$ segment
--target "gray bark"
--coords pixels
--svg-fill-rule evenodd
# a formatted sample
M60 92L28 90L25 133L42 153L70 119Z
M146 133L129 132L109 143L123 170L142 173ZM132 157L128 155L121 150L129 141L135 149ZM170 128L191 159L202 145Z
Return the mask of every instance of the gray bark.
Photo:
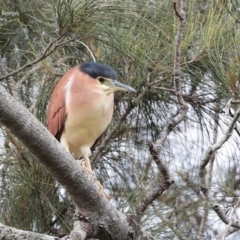
M61 145L37 119L25 108L18 102L0 85L0 122L7 127L18 138L23 142L26 146L39 160L63 187L65 187L71 197L77 206L80 218L85 225L89 225L86 229L86 231L84 239L88 237L97 237L100 239L113 239L117 240L130 239L138 239L139 227L137 233L129 225L126 216L115 209L106 198L103 193L100 197L99 194L99 189L92 175L82 170L79 164ZM74 229L74 235L78 230ZM81 233L83 229L79 229L79 233ZM30 240L34 238L26 238Z
M0 239L9 240L24 240L28 239L35 240L57 240L58 238L51 236L40 234L28 231L18 230L19 229L9 227L4 225L0 223Z

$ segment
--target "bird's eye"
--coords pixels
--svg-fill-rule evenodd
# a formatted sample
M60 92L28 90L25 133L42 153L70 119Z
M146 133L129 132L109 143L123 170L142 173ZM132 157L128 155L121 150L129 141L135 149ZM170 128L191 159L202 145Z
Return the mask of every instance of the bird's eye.
M98 81L102 84L104 83L105 79L101 77L97 79L99 80Z

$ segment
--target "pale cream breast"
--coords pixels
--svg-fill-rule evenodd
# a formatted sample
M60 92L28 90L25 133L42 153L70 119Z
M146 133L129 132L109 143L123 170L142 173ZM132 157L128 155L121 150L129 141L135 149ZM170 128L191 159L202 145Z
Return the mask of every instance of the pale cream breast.
M79 148L85 149L89 148L89 151L94 142L105 130L109 124L112 118L113 110L113 104L114 98L113 94L106 95L103 89L97 89L88 93L88 99L83 99L81 96L81 89L73 91L72 90L70 95L70 89L74 87L74 82L70 80L66 86L66 95L67 115L62 135L68 143L69 147L69 151L74 154L75 157L80 157L82 154L82 150ZM96 101L91 101L94 99Z

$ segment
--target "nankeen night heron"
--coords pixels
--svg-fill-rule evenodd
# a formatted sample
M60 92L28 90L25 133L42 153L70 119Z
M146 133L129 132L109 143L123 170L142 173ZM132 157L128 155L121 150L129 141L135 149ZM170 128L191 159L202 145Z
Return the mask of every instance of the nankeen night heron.
M92 169L89 159L91 153L90 149L96 140L105 130L109 124L112 118L114 105L114 92L119 91L123 91L136 92L133 88L117 81L117 74L113 69L103 64L92 62L86 62L73 68L60 79L53 92L50 101L48 111L48 129L76 159L83 157L85 161L85 166L88 171L92 173Z

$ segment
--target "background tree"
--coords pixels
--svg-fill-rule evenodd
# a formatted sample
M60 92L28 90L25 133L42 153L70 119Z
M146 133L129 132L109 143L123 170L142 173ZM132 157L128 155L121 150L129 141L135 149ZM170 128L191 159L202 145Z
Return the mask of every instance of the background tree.
M187 5L186 26L182 26L184 31L184 37L181 43L181 72L176 64L177 48L177 38L181 28L179 24L180 2L175 3L175 10L171 1L74 1L53 0L49 1L10 1L0 2L0 48L1 52L0 73L1 85L36 116L42 123L46 124L46 109L51 92L59 78L69 69L78 63L94 60L85 44L89 47L98 61L111 66L116 70L121 81L133 86L139 91L135 96L118 94L115 99L115 112L113 121L106 134L105 138L93 152L92 161L97 177L113 197L111 203L121 212L128 215L141 216L141 224L145 230L157 239L163 238L174 239L207 239L211 237L219 239L238 239L239 185L239 133L237 120L239 113L239 70L240 60L239 11L240 3L236 0L189 1ZM0 223L18 228L60 237L71 232L73 223L74 204L65 190L55 179L8 129L2 125L0 135L1 140L0 173ZM147 204L146 197L165 182L171 183L171 179L175 181L168 190L157 194ZM184 119L175 126L174 121L187 105L187 115L183 114ZM138 213L145 202L148 207L142 214Z

